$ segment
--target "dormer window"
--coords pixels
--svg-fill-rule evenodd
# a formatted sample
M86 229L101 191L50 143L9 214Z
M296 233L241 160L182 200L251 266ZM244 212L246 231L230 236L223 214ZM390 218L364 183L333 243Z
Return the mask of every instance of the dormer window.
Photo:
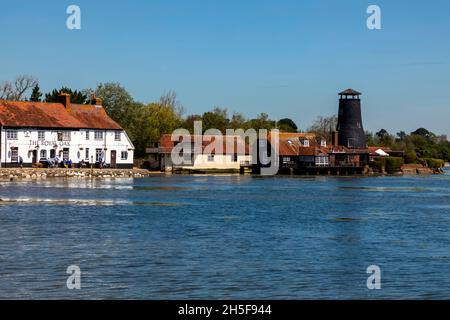
M304 140L303 143L304 148L305 147L309 147L310 145L309 140Z
M325 139L321 139L321 147L326 147L327 145L327 143Z

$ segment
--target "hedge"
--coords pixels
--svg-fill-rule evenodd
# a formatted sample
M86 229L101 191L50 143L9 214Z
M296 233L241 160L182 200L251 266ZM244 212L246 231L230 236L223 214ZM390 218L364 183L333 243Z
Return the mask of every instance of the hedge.
M386 158L385 159L385 169L387 173L392 174L398 172L404 164L404 159L401 157L388 157Z
M428 158L424 158L420 159L420 161L422 164L427 166L428 168L437 169L444 167L445 163L445 161L440 159Z
M377 157L371 162L371 166L376 167L380 173L381 172L383 167L387 173L392 174L393 174L399 171L404 164L404 159L401 157Z
M386 158L384 157L376 157L378 158L374 158L372 162L372 166L373 166L379 169L378 170L380 173L383 167L384 169L386 166Z

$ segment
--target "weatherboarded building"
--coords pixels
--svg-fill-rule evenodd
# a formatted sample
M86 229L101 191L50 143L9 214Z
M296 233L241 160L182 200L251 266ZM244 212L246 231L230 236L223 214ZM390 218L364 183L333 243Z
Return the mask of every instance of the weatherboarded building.
M24 167L39 166L46 166L51 159L57 159L63 162L71 162L73 166L90 165L103 165L114 168L132 168L134 147L126 133L118 124L109 117L103 107L100 99L93 97L91 105L83 105L71 103L69 94L60 94L60 103L0 101L0 162L2 167L14 167L20 165L21 159Z
M195 135L180 136L172 138L171 134L165 134L161 138L152 148L147 148L146 152L149 156L149 168L153 170L159 170L167 172L180 172L201 173L224 172L243 172L245 168L250 166L252 157L249 153L249 146L242 137L235 135L216 136L210 135L195 136ZM180 164L173 164L172 154L176 146L182 146L183 159ZM217 142L221 150L211 149ZM196 137L200 141L199 146L194 145Z

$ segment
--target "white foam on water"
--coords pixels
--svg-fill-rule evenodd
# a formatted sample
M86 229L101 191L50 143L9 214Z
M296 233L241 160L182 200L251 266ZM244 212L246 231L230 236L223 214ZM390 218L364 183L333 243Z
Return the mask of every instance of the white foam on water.
M109 199L62 199L40 198L1 198L0 205L19 204L44 204L67 205L90 206L103 206L126 205L131 205L133 202L125 200Z

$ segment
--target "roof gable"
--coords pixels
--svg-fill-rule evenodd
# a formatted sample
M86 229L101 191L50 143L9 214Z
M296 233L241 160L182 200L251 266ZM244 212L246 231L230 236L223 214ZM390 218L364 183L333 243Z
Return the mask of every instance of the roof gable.
M65 128L80 129L84 128L95 129L122 129L119 125L108 116L102 107L87 105L86 106L71 104L68 111L63 104L57 103L32 102L10 101L0 100L0 125L8 127L59 128Z
M350 88L348 89L347 89L339 93L339 95L361 95L363 94L359 92Z

